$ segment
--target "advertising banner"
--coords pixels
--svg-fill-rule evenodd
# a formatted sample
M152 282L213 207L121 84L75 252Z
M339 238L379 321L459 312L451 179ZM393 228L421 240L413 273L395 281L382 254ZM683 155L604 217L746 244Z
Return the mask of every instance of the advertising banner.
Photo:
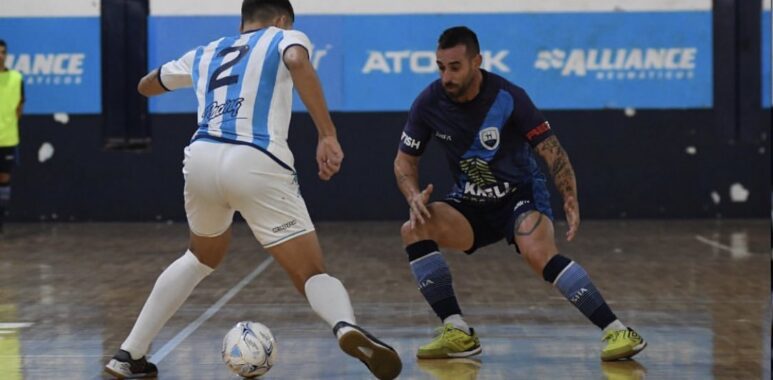
M68 1L68 7L62 7L60 2L41 0L33 2L11 0L3 3L3 15L0 19L0 36L7 44L6 66L23 73L26 97L25 114L44 114L62 112L69 113L92 114L101 113L100 24L98 2L79 0Z
M712 19L710 2L702 1L650 2L652 7L623 12L613 6L613 1L600 1L611 9L564 10L558 2L552 2L536 8L509 9L515 5L498 2L506 13L487 13L461 9L456 13L431 12L424 6L404 4L408 9L359 11L338 14L315 8L304 2L298 8L311 7L315 12L297 15L295 27L308 35L315 46L310 56L318 70L330 109L336 111L406 111L418 93L439 76L434 58L437 39L444 29L458 25L469 26L479 36L485 69L501 75L527 90L538 106L544 109L669 108L711 108L713 103L712 64ZM171 15L171 9L163 9L150 19L150 62L151 68L178 57L188 50L223 36L238 34L239 15ZM191 91L155 99L151 104L151 112L195 112L195 99ZM294 108L301 111L303 107L296 97ZM449 1L451 7L469 3ZM631 0L627 5L643 3Z

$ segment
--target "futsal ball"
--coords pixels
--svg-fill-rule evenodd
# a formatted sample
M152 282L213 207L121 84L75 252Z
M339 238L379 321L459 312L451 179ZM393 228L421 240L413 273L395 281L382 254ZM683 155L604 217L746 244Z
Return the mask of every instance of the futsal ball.
M222 357L229 370L245 378L253 378L261 376L268 372L275 362L277 345L276 341L269 328L260 323L247 321L238 322L225 336L222 345Z

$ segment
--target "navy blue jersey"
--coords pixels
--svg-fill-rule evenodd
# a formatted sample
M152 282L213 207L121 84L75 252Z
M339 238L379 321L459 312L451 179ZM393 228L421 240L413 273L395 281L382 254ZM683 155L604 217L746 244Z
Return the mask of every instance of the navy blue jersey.
M434 81L415 100L404 128L399 149L405 153L416 156L422 154L433 135L442 146L452 171L455 183L449 197L453 199L478 202L497 201L515 192L518 187L530 186L536 181L545 181L544 176L535 160L532 148L553 134L550 127L541 113L534 105L524 90L498 75L482 70L483 78L480 93L471 101L464 103L456 103L447 96L439 79Z

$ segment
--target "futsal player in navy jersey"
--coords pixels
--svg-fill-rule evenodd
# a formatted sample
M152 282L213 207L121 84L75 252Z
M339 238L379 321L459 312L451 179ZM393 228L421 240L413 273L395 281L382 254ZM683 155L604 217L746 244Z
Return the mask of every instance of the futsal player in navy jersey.
M646 343L635 331L621 323L609 307L583 267L558 252L554 236L553 218L545 176L537 164L536 155L544 160L554 183L561 195L568 224L566 239L571 242L577 234L580 218L575 175L568 156L546 120L523 89L503 78L480 68L482 61L477 35L471 30L463 26L446 29L438 40L437 57L440 79L434 81L415 99L403 131L394 166L397 182L409 205L411 218L400 229L413 273L422 294L444 324L434 339L418 349L418 358L465 357L481 353L481 347L476 333L465 321L454 292L450 270L439 247L470 253L503 239L515 246L533 271L555 287L593 323L603 331L602 339L606 343L600 354L603 361L630 358L645 348ZM454 186L442 201L428 203L433 189L432 184L420 190L418 167L420 157L433 136L444 152L454 177Z

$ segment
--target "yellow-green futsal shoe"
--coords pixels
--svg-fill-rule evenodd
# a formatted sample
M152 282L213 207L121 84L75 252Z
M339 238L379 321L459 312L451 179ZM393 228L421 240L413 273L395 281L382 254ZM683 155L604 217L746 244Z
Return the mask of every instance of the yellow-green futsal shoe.
M629 327L625 330L616 330L607 332L602 339L606 344L601 353L601 360L606 361L610 361L624 359L632 357L640 352L646 347L647 343L639 334Z
M436 337L429 343L418 348L417 357L420 359L434 359L457 358L468 357L481 353L481 348L479 340L472 327L470 335L464 331L457 328L452 323L448 323L436 330Z

